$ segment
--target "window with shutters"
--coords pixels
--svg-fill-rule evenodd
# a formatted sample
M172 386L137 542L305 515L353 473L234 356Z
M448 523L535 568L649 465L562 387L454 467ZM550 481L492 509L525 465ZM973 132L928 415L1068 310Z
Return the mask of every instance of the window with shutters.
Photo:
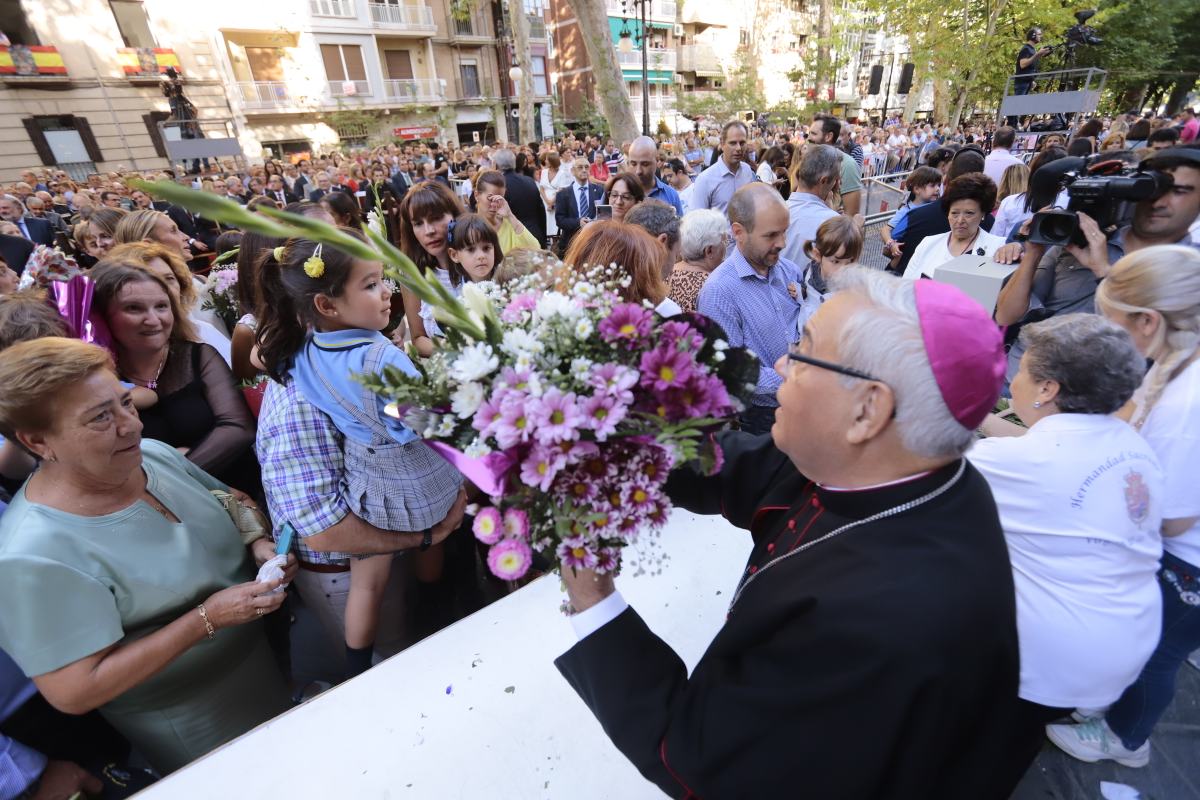
M327 78L331 84L339 84L347 82L355 82L361 84L358 88L359 93L365 93L366 87L366 74L361 48L356 45L321 44L320 49Z
M156 48L157 44L151 32L149 21L143 3L139 0L109 0L109 4L118 28L126 47L139 48Z
M531 56L534 91L535 95L541 96L545 96L550 94L549 86L547 81L546 60L545 56Z
M103 161L102 154L86 118L69 115L43 115L24 118L22 122L39 157L44 165L59 166L72 173L94 171L96 163Z

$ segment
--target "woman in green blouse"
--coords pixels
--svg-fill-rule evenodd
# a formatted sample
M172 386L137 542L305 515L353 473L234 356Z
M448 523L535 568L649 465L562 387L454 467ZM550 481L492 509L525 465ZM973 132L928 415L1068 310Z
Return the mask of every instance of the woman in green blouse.
M117 380L108 352L80 341L53 337L24 342L0 352L0 434L19 443L42 462L0 519L0 646L13 657L51 704L70 714L99 709L161 773L170 772L288 708L286 685L269 651L261 618L279 608L285 594L270 592L281 583L255 583L255 564L272 556L272 544L264 538L247 545L210 489L229 490L164 443L141 439L141 426L127 390ZM295 561L290 557L284 581L294 575Z

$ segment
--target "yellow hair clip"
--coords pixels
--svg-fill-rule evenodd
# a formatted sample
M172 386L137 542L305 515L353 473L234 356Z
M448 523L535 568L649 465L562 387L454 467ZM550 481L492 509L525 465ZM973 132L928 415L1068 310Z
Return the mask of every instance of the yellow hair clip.
M324 274L325 266L321 257L322 245L319 243L312 256L307 259L303 265L304 271L308 277L315 279L319 278Z
M282 263L284 258L285 250L285 246L277 246L272 252L273 258L278 262Z

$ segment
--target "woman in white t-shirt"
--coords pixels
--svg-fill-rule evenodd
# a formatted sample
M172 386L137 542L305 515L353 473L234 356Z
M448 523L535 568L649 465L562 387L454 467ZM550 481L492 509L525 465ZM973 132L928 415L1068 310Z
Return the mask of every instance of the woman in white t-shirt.
M1128 330L1141 353L1154 361L1133 401L1130 418L1155 453L1163 469L1166 489L1162 506L1163 559L1158 583L1163 597L1162 638L1137 679L1105 713L1076 725L1052 725L1046 731L1053 742L1071 755L1090 762L1109 758L1129 767L1148 764L1152 730L1173 699L1176 674L1190 652L1200 646L1200 490L1196 484L1200 468L1200 253L1190 247L1172 245L1144 248L1120 259L1097 289L1096 305L1107 317Z
M967 456L987 480L995 498L1013 570L1021 661L1019 695L1033 730L1077 708L1102 707L1114 702L1139 673L1159 641L1162 602L1156 576L1162 549L1160 529L1164 494L1163 476L1153 451L1129 424L1112 415L1129 401L1142 379L1144 361L1126 332L1096 314L1061 315L1023 328L1021 337L1026 349L1011 387L1013 408L1029 428L1021 435L980 440Z

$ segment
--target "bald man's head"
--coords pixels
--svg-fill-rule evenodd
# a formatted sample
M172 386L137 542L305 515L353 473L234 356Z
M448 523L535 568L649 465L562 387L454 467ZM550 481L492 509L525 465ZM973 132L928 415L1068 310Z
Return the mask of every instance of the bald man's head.
M754 231L756 220L763 208L775 206L783 207L786 214L786 206L779 192L770 185L762 182L753 182L745 185L736 191L731 199L727 208L727 214L731 223L739 224L748 231Z
M640 136L634 140L629 146L627 157L628 170L638 177L640 183L647 194L655 188L655 182L657 167L657 147L655 143L650 137Z

